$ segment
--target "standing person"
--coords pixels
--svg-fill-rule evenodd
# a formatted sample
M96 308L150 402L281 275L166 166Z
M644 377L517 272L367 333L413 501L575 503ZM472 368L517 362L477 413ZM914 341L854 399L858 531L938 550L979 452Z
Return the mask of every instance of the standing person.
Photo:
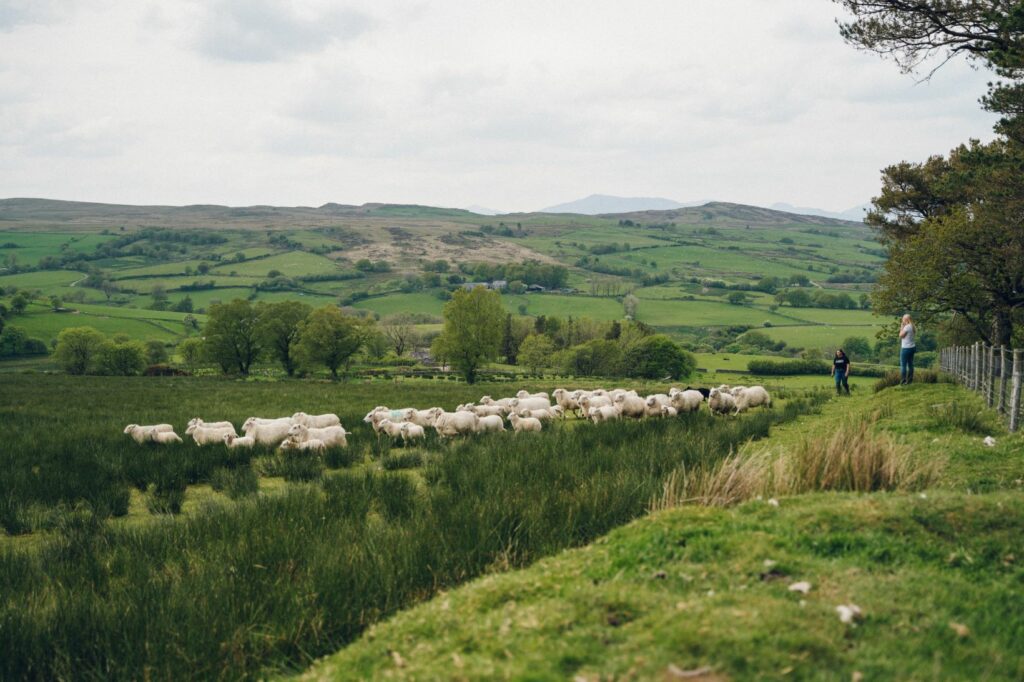
M902 318L899 335L901 341L900 360L900 365L901 385L911 384L913 380L914 370L914 356L916 352L916 343L915 341L916 329L910 314L905 314Z
M850 362L843 349L838 349L833 360L832 375L834 379L837 395L841 395L844 388L846 395L850 395L850 391L848 381L850 370Z

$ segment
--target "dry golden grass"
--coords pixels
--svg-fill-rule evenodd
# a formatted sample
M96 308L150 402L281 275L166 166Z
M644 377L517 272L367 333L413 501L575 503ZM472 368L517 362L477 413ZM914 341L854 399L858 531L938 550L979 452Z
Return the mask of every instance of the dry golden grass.
M929 486L936 480L944 465L944 459L920 455L888 434L879 432L874 428L881 415L877 412L870 417L848 420L824 437L804 439L791 451L777 453L764 449L755 449L751 443L710 468L678 469L666 480L661 496L652 501L652 510L668 509L688 504L711 506L728 506L759 497L773 497L824 491L870 492L884 490L918 490Z

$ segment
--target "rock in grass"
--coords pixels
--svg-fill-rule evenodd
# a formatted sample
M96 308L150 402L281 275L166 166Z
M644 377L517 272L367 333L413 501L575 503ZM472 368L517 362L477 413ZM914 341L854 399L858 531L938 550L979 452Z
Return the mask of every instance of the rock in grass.
M835 608L841 622L845 624L851 624L856 620L860 620L863 616L861 609L856 605L851 603L846 605L840 605Z
M801 581L789 585L788 590L794 592L798 592L802 594L806 594L810 591L812 586L809 582L805 581Z

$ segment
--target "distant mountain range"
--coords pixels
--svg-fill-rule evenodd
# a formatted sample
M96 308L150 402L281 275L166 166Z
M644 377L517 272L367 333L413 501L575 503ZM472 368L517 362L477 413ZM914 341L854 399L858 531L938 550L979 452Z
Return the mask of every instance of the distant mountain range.
M609 195L594 194L582 199L548 207L539 211L543 213L572 213L586 215L603 215L655 211L669 211L682 208L699 207L713 202L705 201L681 202L659 197L621 197ZM800 215L808 215L857 222L863 221L865 211L871 204L865 204L840 212L834 212L816 208L798 207L784 203L777 203L765 208ZM486 215L494 215L471 207L472 211Z

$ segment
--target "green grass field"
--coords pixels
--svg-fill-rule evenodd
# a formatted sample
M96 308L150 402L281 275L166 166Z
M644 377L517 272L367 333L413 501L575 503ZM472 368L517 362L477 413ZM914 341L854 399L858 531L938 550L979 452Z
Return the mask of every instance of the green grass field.
M337 263L323 256L299 251L293 251L263 258L237 263L226 263L215 267L211 272L219 274L235 272L239 275L262 278L266 278L270 271L276 270L289 277L295 277L300 275L321 274L333 273L339 270Z
M10 324L23 328L31 337L41 338L46 343L55 338L62 329L70 327L90 326L108 335L126 334L134 338L146 340L152 339L169 342L179 339L185 333L182 323L183 313L166 312L83 304L75 304L74 309L78 312L56 313L43 305L31 305L25 314L11 319ZM198 319L202 320L204 316L198 315Z

